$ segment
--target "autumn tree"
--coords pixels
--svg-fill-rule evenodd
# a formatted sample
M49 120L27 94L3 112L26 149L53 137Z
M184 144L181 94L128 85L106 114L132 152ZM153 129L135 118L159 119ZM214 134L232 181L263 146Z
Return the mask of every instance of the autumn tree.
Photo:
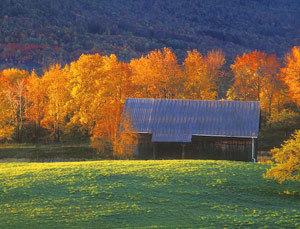
M156 50L151 52L146 56L139 59L135 59L131 60L130 65L133 75L132 79L137 88L136 97L157 98L166 98L170 99L178 97L182 89L183 81L182 73L175 54L168 48L164 48L163 50Z
M103 115L102 119L97 122L94 129L93 128L92 145L94 146L101 152L107 153L107 152L111 153L114 158L119 158L123 159L132 157L133 155L134 149L137 143L137 135L134 130L131 120L128 116L123 116L123 110L124 104L120 104L119 101L108 105L103 110Z
M13 125L12 120L11 114L9 106L6 102L4 96L1 95L2 90L0 85L0 141L3 140L10 140L12 137L15 129Z
M119 132L123 108L126 98L133 95L135 91L131 82L131 74L128 64L122 63L118 61L115 55L107 56L96 55L82 55L78 61L71 63L69 77L69 88L71 88L71 97L69 102L73 115L71 119L72 123L80 123L92 135L93 145L97 147L101 151L109 151L119 157L124 151L120 150L121 140L121 136Z
M43 120L45 113L45 107L47 106L46 101L46 96L48 91L46 87L43 82L45 82L44 80L37 76L37 75L35 71L33 71L29 76L27 85L28 105L26 111L26 117L28 121L29 122L33 122L34 126L34 137L36 141L39 141L40 135L41 125L41 121Z
M300 181L300 132L298 129L292 136L289 140L285 141L281 146L281 148L275 148L270 152L274 154L273 158L277 164L267 171L266 176L266 178L272 178L277 180L281 183L286 180L295 180Z
M280 92L282 85L279 72L280 67L280 63L275 55L268 55L263 52L255 51L248 54L244 54L240 57L239 55L231 67L234 74L234 81L233 85L230 89L227 94L229 99L236 100L248 100L261 101L263 110L271 115L272 105L274 101L276 93Z
M186 59L185 59L183 63L184 71L184 83L183 98L190 99L211 100L215 100L217 95L217 83L221 68L225 62L224 56L221 55L221 53L213 52L209 52L205 58L196 50L191 51L187 51L188 55Z
M119 126L119 130L113 139L113 145L114 149L113 152L114 152L113 156L120 158L128 158L132 157L136 146L138 142L138 138L137 131L134 129L132 121L129 114L125 114L123 113L121 121Z
M297 104L299 107L300 105L300 47L295 47L286 55L285 62L285 66L281 70L283 77L283 79L285 83L288 87L289 92L291 96Z
M225 56L222 50L211 50L213 51L208 51L204 59L205 62L207 66L210 77L214 79L217 83L221 80L220 79L224 77L225 73L223 70L223 66L225 65L226 61Z
M107 73L106 78L103 82L105 90L104 90L102 95L107 101L102 107L100 111L99 118L96 122L95 127L93 130L93 137L92 137L94 144L100 139L105 139L112 144L112 150L113 156L121 158L128 157L133 153L133 148L131 147L135 145L135 137L131 134L126 135L119 132L122 125L128 131L131 126L129 119L123 120L122 119L123 110L126 98L133 96L135 92L131 80L131 75L130 70L128 64L118 62L116 56L111 56L110 61L106 63L109 70Z
M5 128L4 128L6 135L11 132L11 127L7 127L12 124L14 126L16 141L21 143L22 139L22 134L25 116L25 111L27 103L26 101L27 99L26 87L27 81L29 74L26 70L20 70L12 68L13 69L7 69L2 71L0 77L1 93L0 97L1 101L2 113L3 109L8 113L4 115L2 119L2 123L5 122L7 123L7 116L9 116L11 120L10 119L10 124ZM10 109L4 109L8 107Z
M205 57L205 62L211 74L217 77L223 74L223 72L221 72L221 70L226 61L224 54L222 50L210 50L212 51L208 51Z
M68 76L68 87L70 91L70 99L67 104L69 109L71 113L71 122L74 124L80 124L89 134L94 127L97 119L98 119L99 113L102 107L106 100L102 97L102 93L104 90L103 82L105 77L105 67L104 58L98 54L94 55L82 55L77 61L70 63L70 70Z
M272 178L277 180L281 183L285 180L295 180L300 181L300 131L296 130L289 140L285 141L281 146L281 148L275 148L271 151L273 154L273 158L276 163L277 164L267 171L266 176L268 178ZM286 55L285 62L285 66L281 70L283 80L287 86L289 93L292 98L297 104L299 107L300 103L300 82L300 47L294 47L291 52ZM287 132L291 124L294 128L298 124L296 119L299 119L299 114L294 112L286 112L282 114L285 122L281 121L280 123ZM284 117L290 117L288 119Z
M218 89L217 93L219 98L222 96L226 95L226 92L229 85L230 80L228 79L228 75L224 68L226 61L225 55L222 50L210 50L212 51L208 51L205 57L205 61L208 67L208 70L210 75L216 82L217 87Z
M60 65L56 64L57 65L50 66L49 70L45 72L42 78L43 89L45 93L44 101L39 101L43 103L44 111L40 110L41 113L35 115L42 115L43 117L41 121L41 125L45 128L51 131L51 135L53 136L55 141L60 142L61 134L66 124L66 119L67 115L66 108L65 109L66 104L69 99L69 92L66 87L67 83L67 79L68 65L63 70ZM37 98L37 103L40 98ZM37 110L33 112L37 113ZM40 86L36 86L37 88Z

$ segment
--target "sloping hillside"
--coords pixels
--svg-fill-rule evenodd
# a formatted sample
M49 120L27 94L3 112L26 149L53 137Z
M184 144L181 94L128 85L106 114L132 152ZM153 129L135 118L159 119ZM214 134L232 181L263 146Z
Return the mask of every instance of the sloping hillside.
M300 228L299 184L293 182L286 182L281 185L272 181L263 179L262 175L269 166L261 164L223 161L190 161L186 160L134 161L120 161L111 161L69 162L61 163L0 163L0 218L1 228L148 228L152 227L165 228Z
M300 2L296 0L188 0L125 0L102 0L66 0L62 1L54 0L2 0L0 8L0 69L15 66L22 68L40 68L56 62L67 63L78 58L83 53L115 54L122 60L127 61L132 58L136 58L152 50L167 46L172 48L181 61L184 57L186 50L197 49L203 53L211 49L223 49L229 61L233 60L237 54L255 49L277 54L281 56L294 45L300 44L300 30L298 26L300 22Z

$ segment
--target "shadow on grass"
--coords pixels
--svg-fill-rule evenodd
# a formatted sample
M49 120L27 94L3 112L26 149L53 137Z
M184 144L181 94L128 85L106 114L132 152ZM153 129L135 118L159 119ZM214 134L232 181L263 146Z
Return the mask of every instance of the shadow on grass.
M30 161L34 162L59 161L79 161L86 160L99 159L99 156L94 148L91 147L88 143L78 144L72 144L68 143L64 144L60 143L58 144L48 144L38 145L18 144L0 145L0 160L5 161Z

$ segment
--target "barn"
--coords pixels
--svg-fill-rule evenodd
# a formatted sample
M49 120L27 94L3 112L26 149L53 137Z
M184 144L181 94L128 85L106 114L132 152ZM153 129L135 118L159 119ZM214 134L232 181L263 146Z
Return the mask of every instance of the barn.
M257 157L257 140L259 127L260 107L260 102L244 101L211 101L189 100L165 99L151 99L127 98L123 114L130 118L133 127L132 132L138 133L138 144L135 151L135 155L141 159L205 159L222 160L251 161L255 162Z

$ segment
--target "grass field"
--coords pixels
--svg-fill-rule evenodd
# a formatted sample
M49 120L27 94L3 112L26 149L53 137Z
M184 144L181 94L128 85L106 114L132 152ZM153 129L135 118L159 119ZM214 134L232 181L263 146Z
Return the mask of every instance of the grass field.
M0 228L91 228L158 227L229 227L266 227L275 228L281 227L300 228L300 187L299 183L288 182L281 185L275 182L263 179L262 175L270 165L238 162L212 161L189 161L172 160L168 161L101 161L79 162L45 163L0 163Z

